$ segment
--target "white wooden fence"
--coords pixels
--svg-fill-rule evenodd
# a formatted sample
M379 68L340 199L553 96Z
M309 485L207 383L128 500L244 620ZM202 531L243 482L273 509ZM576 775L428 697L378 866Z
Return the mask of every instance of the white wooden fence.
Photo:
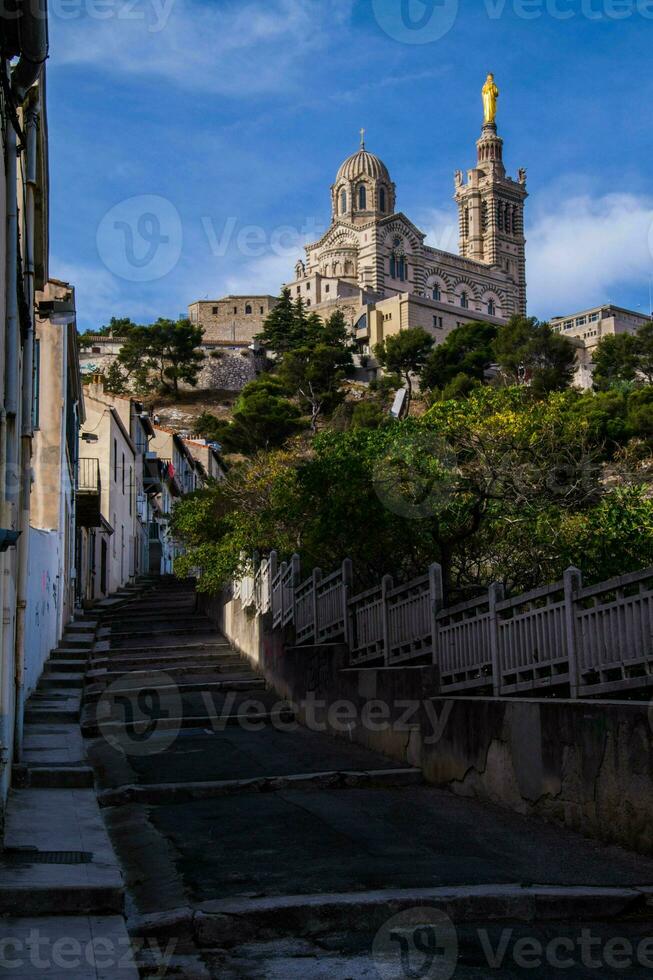
M344 642L349 646L351 666L364 666L430 663L439 667L441 691L455 693L490 693L499 696L538 691L577 696L598 695L653 686L653 567L586 588L577 569L568 569L562 581L515 597L505 598L501 585L492 585L485 595L444 609L440 565L433 564L426 575L398 587L388 575L377 586L353 595L353 567L349 559L327 577L318 568L302 582L299 555L278 566L275 552L233 585L233 597L262 614L271 612L273 628L294 627L295 642L300 645Z

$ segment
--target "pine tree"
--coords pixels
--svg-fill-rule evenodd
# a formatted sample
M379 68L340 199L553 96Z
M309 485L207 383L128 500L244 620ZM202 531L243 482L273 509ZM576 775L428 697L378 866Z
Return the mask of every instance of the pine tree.
M254 338L260 342L262 346L275 353L282 354L291 349L293 345L296 325L296 317L295 308L291 296L290 289L286 287L282 291L278 304L267 317L264 323L263 331Z

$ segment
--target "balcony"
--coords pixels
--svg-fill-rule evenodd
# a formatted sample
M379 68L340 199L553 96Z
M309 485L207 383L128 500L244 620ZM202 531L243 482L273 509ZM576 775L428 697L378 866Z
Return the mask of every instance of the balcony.
M83 458L78 460L77 503L77 520L80 527L101 527L101 484L99 458Z

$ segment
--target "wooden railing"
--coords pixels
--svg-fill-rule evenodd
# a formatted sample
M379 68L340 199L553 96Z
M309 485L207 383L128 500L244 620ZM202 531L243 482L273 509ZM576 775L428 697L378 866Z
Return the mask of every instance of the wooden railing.
M327 577L318 569L301 582L299 555L278 567L275 552L255 566L251 573L234 582L232 596L261 614L271 613L273 628L293 627L295 644L347 643L351 666L374 666L429 663L439 667L441 691L454 693L508 695L535 691L577 697L653 686L653 567L584 589L580 572L572 567L565 572L563 581L517 596L505 598L501 585L492 585L486 594L445 609L440 565L433 564L426 575L399 586L387 575L378 586L353 595L353 567L349 559Z

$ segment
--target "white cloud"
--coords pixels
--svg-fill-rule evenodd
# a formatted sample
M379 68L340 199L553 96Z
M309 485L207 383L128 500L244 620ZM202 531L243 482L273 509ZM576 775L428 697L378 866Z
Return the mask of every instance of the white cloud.
M648 295L648 285L653 272L653 199L632 194L612 194L601 196L581 195L561 200L556 193L554 202L539 198L533 221L528 229L527 267L529 310L541 318L573 312L595 304L609 302L624 306L623 293L632 294L634 288L639 288L644 300Z
M425 243L430 246L448 252L457 253L459 244L459 231L456 211L453 207L449 209L442 209L434 208L422 213L418 218L417 224L426 235Z
M249 293L278 295L282 283L291 281L294 277L294 262L285 255L269 254L264 257L241 264L237 272L224 278L224 293L236 295Z
M53 66L82 65L114 73L160 78L187 89L239 96L284 90L300 83L302 70L325 44L329 28L332 36L334 24L347 23L354 0L266 0L224 0L220 3L195 0L72 0L72 8L80 12L76 17L62 15L71 5L71 0L54 0L51 15L54 51ZM94 10L107 10L107 16L99 18Z

